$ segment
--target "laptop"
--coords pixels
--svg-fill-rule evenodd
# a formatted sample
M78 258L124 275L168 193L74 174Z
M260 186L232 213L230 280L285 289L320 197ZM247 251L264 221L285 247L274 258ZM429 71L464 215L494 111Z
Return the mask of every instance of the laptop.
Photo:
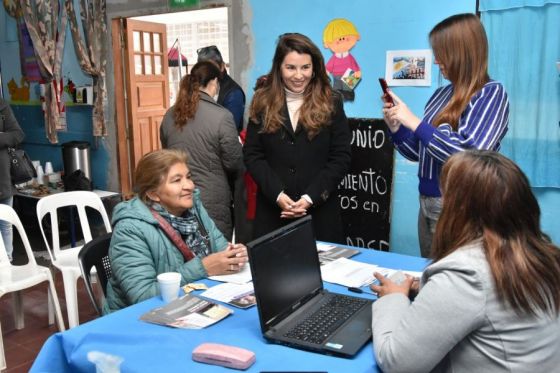
M306 216L255 240L247 244L249 259L261 328L264 338L269 341L311 351L345 357L353 357L371 338L371 300L330 292L323 288L320 266L311 216Z

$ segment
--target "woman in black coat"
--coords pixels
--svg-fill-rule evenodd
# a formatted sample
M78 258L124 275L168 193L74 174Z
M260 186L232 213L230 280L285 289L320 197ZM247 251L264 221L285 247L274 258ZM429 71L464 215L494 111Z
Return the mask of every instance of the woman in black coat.
M0 98L0 204L6 204L12 207L14 190L11 179L10 168L11 162L7 147L16 147L24 139L24 134L17 121L8 103ZM8 222L0 221L0 233L2 236L9 260L12 261L13 243L13 239L12 226Z
M340 96L332 90L321 52L308 37L300 34L284 34L279 39L271 68L265 85L256 91L251 104L244 154L245 164L258 185L257 205L254 229L256 238L309 213L313 216L315 233L318 240L343 243L344 237L339 204L336 192L337 186L350 167L351 157L350 143L351 137Z

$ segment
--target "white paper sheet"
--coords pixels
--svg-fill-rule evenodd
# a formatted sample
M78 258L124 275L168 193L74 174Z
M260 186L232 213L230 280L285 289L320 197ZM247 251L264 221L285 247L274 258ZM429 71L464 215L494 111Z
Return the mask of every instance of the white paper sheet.
M361 287L372 283L375 279L373 275L374 271L377 271L379 267L375 265L359 262L344 258L340 258L327 264L326 264L321 267L321 272L323 281L334 283L349 287Z
M224 275L212 276L208 277L209 279L217 281L224 282L239 284L244 284L248 282L252 281L251 271L250 268L249 263L246 263L241 271L239 272L228 275Z

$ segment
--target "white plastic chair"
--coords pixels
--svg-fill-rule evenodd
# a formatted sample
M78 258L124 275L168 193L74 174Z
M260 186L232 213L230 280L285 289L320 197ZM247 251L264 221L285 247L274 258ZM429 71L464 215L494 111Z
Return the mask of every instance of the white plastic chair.
M84 243L91 241L92 237L89 223L86 212L86 207L97 210L101 215L107 232L111 232L111 226L107 213L99 196L93 192L85 191L70 191L51 195L41 198L37 204L37 215L41 231L53 265L62 272L68 318L69 329L79 324L79 319L77 295L77 280L81 276L81 272L78 262L78 256L81 246L63 249L60 247L58 221L57 211L59 208L75 206L77 209L81 228L83 233ZM52 249L50 245L41 221L48 214L50 214Z
M28 264L17 266L11 264L7 255L3 240L0 234L0 297L8 293L12 293L15 325L18 330L24 328L24 316L22 304L21 290L31 287L43 282L48 281L49 285L48 291L49 299L48 305L49 315L49 325L54 324L54 318L53 311L56 316L56 320L60 331L64 331L65 328L57 295L53 278L50 269L37 264L30 245L27 235L17 214L9 205L0 205L0 219L11 223L19 233L25 249L28 259ZM6 363L0 326L0 370L6 369Z

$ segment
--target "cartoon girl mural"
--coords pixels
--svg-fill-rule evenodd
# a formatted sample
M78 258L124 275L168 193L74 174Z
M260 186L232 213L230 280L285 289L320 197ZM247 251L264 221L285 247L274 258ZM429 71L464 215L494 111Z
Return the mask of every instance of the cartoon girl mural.
M349 20L338 18L330 21L325 28L323 32L323 39L324 47L329 49L334 53L328 61L326 65L326 70L333 76L333 88L341 92L345 100L354 101L354 89L361 77L361 71L359 66L353 56L349 52L360 39L360 35L354 25Z

